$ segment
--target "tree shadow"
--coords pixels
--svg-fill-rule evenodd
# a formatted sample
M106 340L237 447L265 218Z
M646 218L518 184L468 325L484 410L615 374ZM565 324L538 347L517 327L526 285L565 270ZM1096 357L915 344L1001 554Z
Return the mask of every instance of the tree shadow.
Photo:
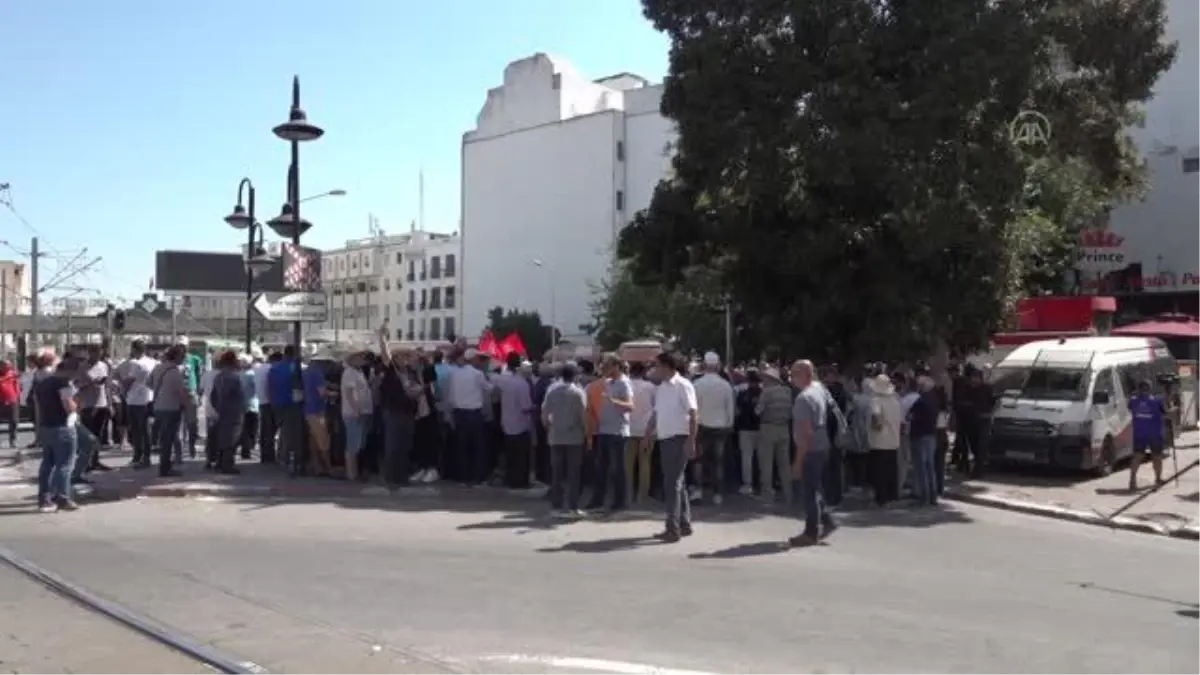
M1200 492L1193 492L1193 493L1182 495L1176 495L1176 498L1183 501L1192 502L1200 502Z
M790 551L791 547L786 541L763 541L759 542L742 544L710 552L701 552L689 554L688 558L694 560L702 560L717 559L722 560L735 559L773 555Z
M951 473L947 479L947 486L964 487L974 487L981 484L1018 488L1043 487L1072 487L1099 479L1086 472L1057 467L1000 463L989 466L988 471L984 477L979 479L968 478L956 473Z
M1200 619L1200 610L1194 609L1179 609L1181 610L1176 610L1176 614L1182 617L1194 619Z
M535 549L540 553L559 553L563 552L586 553L592 554L625 551L652 545L663 545L661 541L651 536L640 536L638 537L625 537L595 540L571 541L557 547L546 547Z

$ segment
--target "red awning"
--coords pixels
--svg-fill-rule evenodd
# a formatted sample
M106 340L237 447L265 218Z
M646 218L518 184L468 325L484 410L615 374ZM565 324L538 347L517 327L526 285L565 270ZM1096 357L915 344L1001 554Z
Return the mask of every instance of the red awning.
M1113 335L1124 336L1137 336L1194 339L1200 339L1200 321L1195 317L1182 314L1164 314L1150 320L1115 328L1111 331Z

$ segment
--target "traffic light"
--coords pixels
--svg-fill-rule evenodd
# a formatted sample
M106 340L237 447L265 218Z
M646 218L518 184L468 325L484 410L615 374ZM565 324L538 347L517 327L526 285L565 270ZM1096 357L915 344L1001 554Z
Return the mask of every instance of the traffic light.
M124 310L117 310L113 316L113 329L116 331L123 331L125 327L126 317Z

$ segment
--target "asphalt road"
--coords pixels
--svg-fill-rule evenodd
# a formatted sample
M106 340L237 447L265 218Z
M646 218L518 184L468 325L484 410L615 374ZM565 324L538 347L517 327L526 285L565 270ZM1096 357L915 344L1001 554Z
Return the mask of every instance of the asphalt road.
M964 506L933 512L862 513L850 518L827 546L788 552L777 543L797 531L796 522L773 516L735 522L698 523L696 535L675 546L659 545L642 538L658 528L657 518L566 524L442 500L392 504L386 512L368 504L241 503L161 499L92 505L75 514L39 515L11 494L0 499L0 535L4 545L47 569L272 672L599 672L682 674L688 672L1198 672L1198 553L1196 543L1107 530Z
M212 673L205 666L54 593L7 565L0 563L0 673Z

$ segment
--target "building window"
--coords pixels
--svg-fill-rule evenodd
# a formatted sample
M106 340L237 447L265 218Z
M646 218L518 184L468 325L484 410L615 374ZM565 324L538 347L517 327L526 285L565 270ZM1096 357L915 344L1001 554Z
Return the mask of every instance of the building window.
M443 326L443 330L445 339L452 340L456 338L455 331L455 317L444 317Z
M616 211L624 211L624 192L619 189L616 193Z
M391 289L391 283L390 279L385 278L384 281L384 290L387 291Z
M429 308L434 310L441 309L441 288L433 288L430 292L430 301Z
M441 339L441 320L436 317L430 320L429 329L429 338L432 340L437 340Z
M444 256L445 260L443 274L447 278L454 277L456 272L455 267L455 254L447 254Z
M1200 157L1194 157L1190 158L1184 158L1182 162L1182 168L1184 173L1195 173L1200 172Z
M398 317L402 314L402 303L398 302L396 304L396 308L395 312Z
M384 313L384 317L385 319L390 318L390 304L385 304L384 306L383 304Z
M447 309L452 309L455 307L456 299L456 290L454 286L447 286L444 290L444 307Z
M435 256L431 259L430 266L430 278L437 279L441 277L441 257Z
M407 332L410 337L414 334L415 330L415 321L410 318L407 323Z
M623 141L617 141L616 146L616 155L617 161L625 161L625 146Z
M403 256L401 252L397 252L396 255L396 264L400 266L403 262Z
M423 259L422 263L420 275L420 280L427 280L427 264Z
M426 289L421 289L420 304L419 306L421 310L425 310L427 307L427 303L428 295Z
M403 338L403 333L401 329L397 329L396 332L396 339L398 340L402 340Z

